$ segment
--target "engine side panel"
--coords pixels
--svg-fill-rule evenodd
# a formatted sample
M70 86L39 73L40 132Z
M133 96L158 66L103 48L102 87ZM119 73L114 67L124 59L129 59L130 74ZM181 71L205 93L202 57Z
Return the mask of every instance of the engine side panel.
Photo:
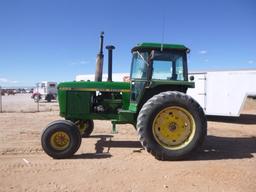
M80 119L118 119L118 109L127 110L129 106L130 92L130 84L121 82L67 82L59 84L58 90L59 96L60 114L61 116L71 120Z

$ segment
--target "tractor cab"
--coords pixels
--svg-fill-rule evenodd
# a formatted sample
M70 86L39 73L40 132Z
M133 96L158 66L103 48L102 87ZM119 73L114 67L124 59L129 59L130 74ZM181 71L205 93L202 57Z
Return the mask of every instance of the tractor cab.
M163 91L163 89L172 90L179 90L185 93L188 87L193 87L193 83L188 82L187 61L187 54L190 50L188 48L182 45L169 44L149 43L143 43L138 45L132 49L132 58L131 73L130 77L131 81L131 103L142 103L141 106L147 99L156 94ZM140 99L144 97L143 101ZM180 86L181 83L184 86ZM177 85L178 87L173 86Z
M187 59L186 55L189 49L182 45L163 44L161 51L161 44L151 43L142 43L132 49L133 59L132 58L131 77L132 79L136 79L159 80L178 80L182 81L187 80Z

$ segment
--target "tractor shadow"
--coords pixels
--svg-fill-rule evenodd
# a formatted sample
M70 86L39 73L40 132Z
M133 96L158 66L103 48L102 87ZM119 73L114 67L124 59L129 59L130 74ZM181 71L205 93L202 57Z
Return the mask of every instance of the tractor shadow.
M95 153L91 153L77 154L70 158L73 159L101 159L113 157L112 156L109 149L113 148L135 148L134 152L141 152L143 149L139 141L113 141L112 139L113 135L91 135L90 138L98 138L98 139L95 145Z
M185 161L192 161L213 160L238 159L253 158L256 151L256 137L230 138L232 137L207 136L204 143L197 151L192 153ZM112 156L110 152L111 148L129 148L134 149L133 152L141 152L143 149L139 141L116 141L112 140L113 135L93 135L92 138L98 138L98 139L95 145L95 153L91 153L79 154L73 156L72 159L98 159L111 158ZM147 153L146 155L151 155Z
M234 159L238 159L253 158L256 153L256 137L245 137L241 138L237 137L234 138L228 137L207 136L203 145L203 146L196 151L198 152L193 153L191 157L187 160L215 160Z
M256 115L254 114L241 114L240 117L233 117L211 116L207 116L207 120L209 121L220 122L228 123L239 124L243 124L247 125L256 124Z

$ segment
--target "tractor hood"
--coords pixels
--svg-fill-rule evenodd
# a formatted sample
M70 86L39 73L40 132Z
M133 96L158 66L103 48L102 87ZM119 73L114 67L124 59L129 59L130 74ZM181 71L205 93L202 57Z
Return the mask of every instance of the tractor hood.
M58 86L58 90L69 91L69 90L82 91L94 91L111 92L130 92L130 83L124 82L97 82L85 81L87 82L82 81L80 82L64 82L59 84Z

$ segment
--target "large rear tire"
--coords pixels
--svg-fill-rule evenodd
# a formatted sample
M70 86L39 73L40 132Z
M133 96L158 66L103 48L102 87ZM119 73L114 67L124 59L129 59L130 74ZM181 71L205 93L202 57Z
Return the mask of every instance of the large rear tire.
M62 120L58 120L51 123L45 128L42 134L41 141L42 147L45 152L50 156L56 159L60 159L67 158L71 157L79 148L81 144L81 136L79 131L75 124L69 121Z
M137 130L139 135L139 139L141 143L147 151L160 160L177 160L186 158L189 154L202 144L204 139L207 134L207 123L203 109L200 106L193 98L181 92L167 91L154 96L145 103L139 113L137 120Z

